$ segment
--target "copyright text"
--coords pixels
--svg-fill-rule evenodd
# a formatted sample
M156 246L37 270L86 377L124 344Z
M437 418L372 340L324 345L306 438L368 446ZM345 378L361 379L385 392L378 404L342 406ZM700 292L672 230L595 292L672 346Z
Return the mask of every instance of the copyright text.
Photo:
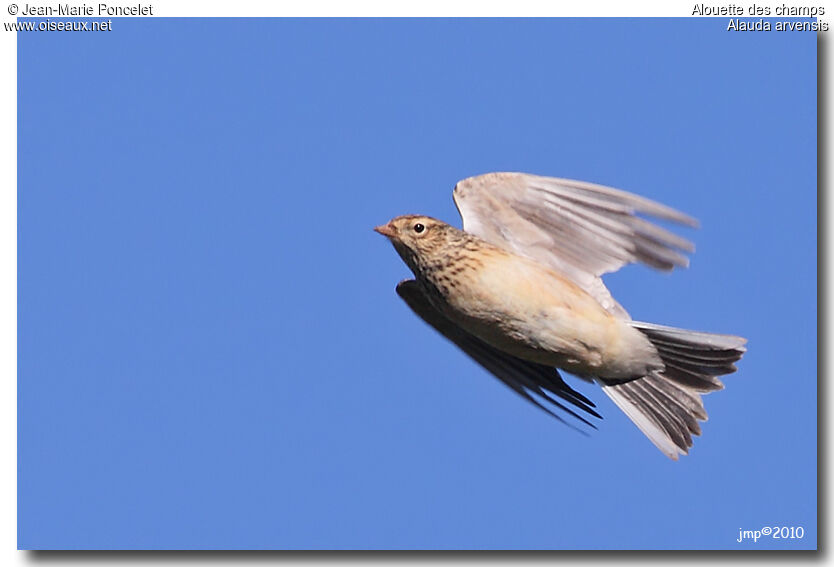
M76 5L66 3L54 5L35 5L25 4L17 15L25 17L50 16L85 16L89 17L102 16L153 16L153 5L147 5L139 4L127 6L101 3L97 4L84 4Z

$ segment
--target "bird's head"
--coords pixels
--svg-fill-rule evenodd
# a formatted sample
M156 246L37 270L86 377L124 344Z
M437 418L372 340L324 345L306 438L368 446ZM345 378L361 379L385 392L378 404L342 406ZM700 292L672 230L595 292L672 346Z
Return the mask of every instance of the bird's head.
M437 260L449 244L460 238L461 231L441 221L430 217L417 215L405 215L394 218L386 224L375 227L375 231L385 236L390 240L405 263L417 274L423 271L427 265Z

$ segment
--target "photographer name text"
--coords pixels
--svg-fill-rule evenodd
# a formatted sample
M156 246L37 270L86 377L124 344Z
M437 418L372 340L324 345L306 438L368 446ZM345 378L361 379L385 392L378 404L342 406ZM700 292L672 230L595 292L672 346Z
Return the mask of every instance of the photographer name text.
M140 4L128 6L104 4L86 4L74 5L66 3L54 6L48 5L44 6L25 4L23 8L18 15L25 17L50 16L85 16L89 17L104 16L153 16L153 6Z

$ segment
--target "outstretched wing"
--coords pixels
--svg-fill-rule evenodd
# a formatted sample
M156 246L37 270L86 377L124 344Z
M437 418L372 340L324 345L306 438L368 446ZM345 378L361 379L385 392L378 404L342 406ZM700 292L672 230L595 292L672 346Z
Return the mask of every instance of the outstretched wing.
M640 217L638 213L691 226L697 226L696 220L680 212L650 200L619 190L584 182L518 173L491 173L462 180L455 186L454 199L463 221L464 230L505 249L535 259L567 276L591 294L610 312L627 317L627 313L612 298L599 276L616 270L628 263L639 262L660 270L670 271L677 266L688 266L688 258L682 253L695 251L692 243Z
M396 289L399 295L417 315L460 348L470 357L520 395L560 421L573 426L542 402L546 402L590 426L595 427L592 423L553 396L595 417L602 417L593 409L594 404L580 393L572 389L561 377L556 369L524 360L505 353L491 346L465 331L450 320L432 305L419 284L414 280L404 280L399 283Z

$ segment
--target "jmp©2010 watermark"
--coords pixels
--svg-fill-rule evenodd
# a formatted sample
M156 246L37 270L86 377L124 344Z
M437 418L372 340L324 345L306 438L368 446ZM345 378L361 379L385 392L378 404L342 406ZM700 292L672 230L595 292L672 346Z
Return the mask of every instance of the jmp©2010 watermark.
M754 543L763 538L780 539L803 539L805 534L804 526L765 526L756 530L744 530L739 527L739 533L736 541L740 543L747 540L752 540Z

